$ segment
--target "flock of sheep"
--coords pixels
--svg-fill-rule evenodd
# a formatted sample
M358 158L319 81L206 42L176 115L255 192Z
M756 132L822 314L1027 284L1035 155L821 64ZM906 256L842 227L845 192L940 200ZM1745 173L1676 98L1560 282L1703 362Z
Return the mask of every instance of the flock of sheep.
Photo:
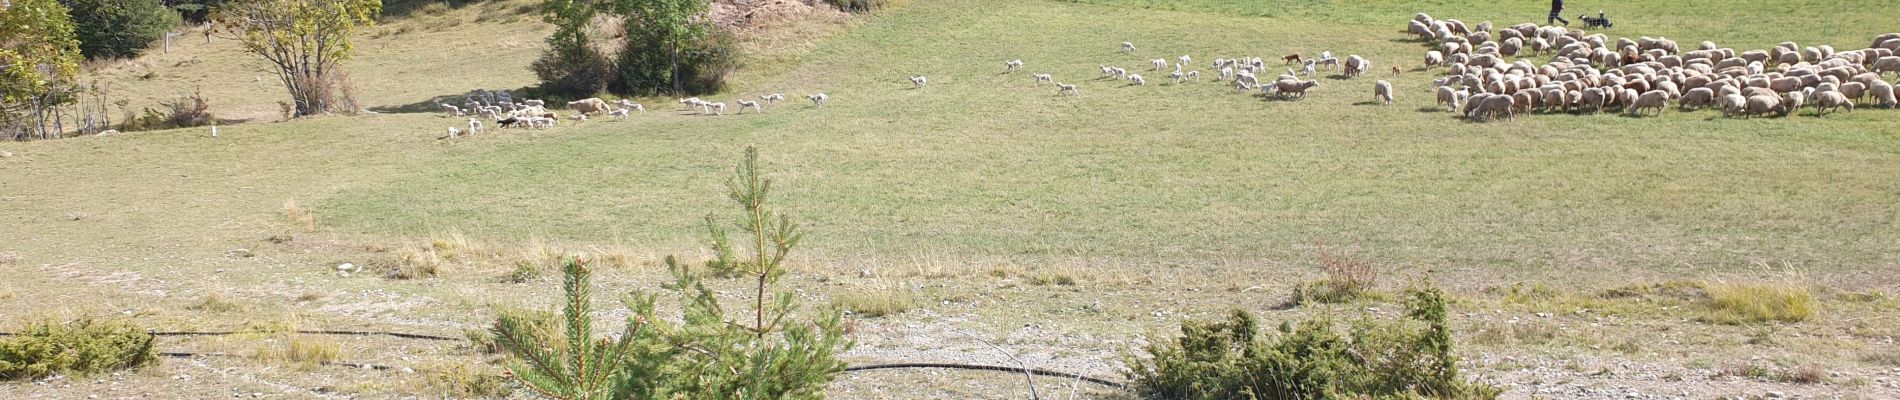
M1636 115L1652 112L1659 116L1673 101L1682 109L1719 108L1725 116L1789 115L1810 105L1818 117L1835 110L1853 110L1857 101L1890 109L1897 106L1893 85L1883 79L1886 74L1900 72L1900 33L1880 34L1867 49L1840 51L1825 45L1804 48L1788 41L1766 50L1735 51L1704 40L1696 50L1682 51L1675 41L1664 38L1615 38L1567 28L1526 23L1496 29L1489 21L1470 26L1456 19L1435 19L1421 12L1408 22L1407 32L1430 45L1421 62L1426 70L1443 68L1447 73L1432 82L1437 102L1466 120L1514 119L1516 115L1534 112L1594 113L1617 110ZM1261 96L1297 100L1321 83L1310 78L1320 70L1339 71L1347 79L1364 75L1372 69L1372 61L1354 54L1341 59L1326 51L1311 59L1295 53L1280 58L1287 70L1264 85L1257 75L1267 73L1266 60L1256 57L1216 58L1209 67L1218 70L1218 78L1240 91L1259 90ZM437 103L452 117L466 116L472 111L495 121L500 127L549 128L560 119L539 100L482 102L472 95L462 107ZM634 111L645 113L645 106L622 99L611 104L591 98L566 103L576 124L599 112L623 121ZM1167 76L1175 85L1200 79L1201 71L1188 69L1193 57L1183 55L1171 60L1159 57L1145 63L1155 75L1172 67ZM1148 78L1118 66L1100 65L1100 79L1113 79L1134 86L1146 85ZM688 111L723 116L729 104L688 97L679 101ZM761 95L758 100L736 99L737 113L764 113L764 105L784 101L784 94ZM1058 82L1051 73L1036 73L1032 85L1050 82L1061 96L1080 96L1076 84ZM1374 101L1389 106L1394 102L1393 84L1381 79L1373 84ZM451 126L448 137L483 132L481 119L469 118L467 132ZM1016 73L1027 66L1021 59L1004 61L1005 74ZM1550 59L1541 65L1526 58L1508 62L1506 57L1528 57L1550 54ZM926 76L909 76L912 87L921 88L930 83ZM816 106L823 106L829 96L821 93L805 96ZM1132 42L1121 42L1120 50L1132 53L1137 49ZM1392 76L1401 76L1402 68L1391 66Z
M1407 32L1434 46L1423 55L1426 68L1446 67L1447 75L1433 81L1437 102L1468 120L1505 119L1533 111L1591 113L1619 110L1636 116L1653 111L1658 116L1674 101L1682 110L1717 107L1726 116L1790 115L1808 105L1818 117L1835 110L1854 110L1856 100L1890 109L1897 106L1893 85L1883 79L1886 74L1900 72L1900 33L1881 34L1865 49L1839 51L1827 45L1804 47L1785 41L1770 49L1739 51L1704 40L1696 50L1683 51L1669 38L1610 39L1607 35L1528 23L1494 30L1491 21L1471 27L1455 19L1437 20L1421 12L1408 22ZM1508 63L1505 57L1545 55L1551 54L1549 61L1540 65L1526 59Z

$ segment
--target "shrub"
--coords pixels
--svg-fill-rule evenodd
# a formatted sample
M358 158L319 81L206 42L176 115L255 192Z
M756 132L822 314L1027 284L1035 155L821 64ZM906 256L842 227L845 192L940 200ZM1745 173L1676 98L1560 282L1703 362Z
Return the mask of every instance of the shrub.
M1702 321L1733 325L1770 322L1798 322L1807 320L1813 313L1813 296L1807 288L1795 285L1779 284L1722 284L1707 286L1708 298L1704 301Z
M830 3L842 10L853 12L869 12L889 6L893 4L894 0L826 0Z
M30 322L16 336L0 337L0 380L35 379L55 374L90 374L151 364L157 361L157 353L153 344L154 336L125 321L82 319L64 324L48 321Z
M88 58L103 58L136 57L181 22L180 14L157 1L79 0L67 0L62 2L69 7L79 40L81 53Z
M1362 298L1377 297L1373 290L1377 282L1378 271L1368 262L1347 257L1336 256L1327 251L1323 243L1319 247L1320 263L1326 274L1326 278L1296 286L1292 302L1300 305L1320 303L1348 303Z
M706 218L716 259L707 262L705 268L751 279L756 283L752 323L729 317L716 296L699 281L701 272L668 256L665 262L674 281L662 287L680 297L681 317L676 320L657 316L657 296L638 292L623 301L630 310L626 326L616 340L593 338L590 273L587 260L577 257L563 264L564 305L559 329L549 329L534 319L503 312L492 329L496 341L517 360L509 366L516 381L544 397L571 399L821 399L825 385L845 368L836 355L852 346L844 337L840 312L825 311L806 319L794 317L795 297L785 291L768 296L768 289L785 270L781 263L803 236L789 217L773 213L764 202L771 182L760 175L756 149L748 147L745 159L729 183L730 197L741 205L746 217L739 224L753 248L734 248L715 217Z
M1486 385L1470 383L1461 378L1452 350L1446 300L1438 289L1411 291L1408 304L1410 321L1377 322L1368 320L1353 324L1343 336L1329 319L1282 323L1274 337L1260 339L1257 319L1247 312L1237 310L1224 322L1184 322L1181 337L1148 345L1149 360L1129 358L1131 385L1144 397L1162 399L1301 399L1385 397L1496 398L1502 391Z
M203 126L214 123L215 119L209 110L208 100L198 90L188 95L182 95L171 101L160 103L170 111L167 120L170 128L183 128Z
M583 46L576 50L567 51L545 50L540 57L531 63L530 68L540 81L539 90L545 93L571 98L582 98L591 96L605 89L613 74L613 67L606 57L596 50Z

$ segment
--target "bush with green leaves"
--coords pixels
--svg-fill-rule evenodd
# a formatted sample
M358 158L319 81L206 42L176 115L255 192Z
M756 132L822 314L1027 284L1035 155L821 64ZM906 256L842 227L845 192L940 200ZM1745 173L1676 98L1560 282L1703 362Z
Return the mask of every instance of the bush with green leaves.
M66 0L80 41L80 50L86 58L105 58L134 57L140 54L182 22L179 12L156 1L146 0Z
M153 335L124 321L81 319L70 322L37 321L29 323L14 336L0 337L0 380L36 379L56 374L92 374L156 363L157 359Z
M1486 399L1498 397L1499 389L1461 379L1451 347L1445 298L1437 289L1410 291L1409 320L1382 322L1367 320L1351 324L1344 334L1331 320L1322 318L1299 323L1283 323L1273 337L1260 339L1258 321L1248 312L1236 310L1227 321L1183 323L1183 336L1172 342L1158 342L1146 347L1151 359L1129 359L1131 385L1145 397L1157 399L1294 399L1371 398L1415 398Z
M516 359L510 367L519 384L544 397L567 399L823 399L823 388L846 367L836 356L853 345L844 336L840 312L826 309L813 314L799 314L793 294L768 290L785 272L784 259L803 236L788 216L771 211L766 202L771 182L760 175L756 149L749 147L734 179L729 182L730 196L745 214L736 226L744 232L751 247L734 247L716 218L706 217L716 258L697 269L670 256L665 260L674 281L662 287L681 300L680 323L658 316L658 295L638 292L622 301L631 311L625 326L615 339L593 337L590 275L585 258L576 258L563 265L565 305L558 321L523 316L519 313L503 313L492 329L496 342ZM730 317L718 297L701 282L701 276L709 273L747 278L755 287L750 324L740 316Z

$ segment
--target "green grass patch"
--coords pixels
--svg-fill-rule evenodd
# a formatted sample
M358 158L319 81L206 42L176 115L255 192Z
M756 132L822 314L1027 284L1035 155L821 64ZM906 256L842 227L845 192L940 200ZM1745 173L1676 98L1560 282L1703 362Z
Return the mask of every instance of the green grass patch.
M867 291L856 291L840 295L832 301L834 306L842 310L848 311L855 316L867 318L879 318L903 313L917 307L918 303L914 296L898 290L869 290Z
M0 337L0 380L35 379L57 374L87 375L157 363L157 352L154 346L154 337L138 327L126 321L82 319L63 323L48 321L29 322L13 336Z

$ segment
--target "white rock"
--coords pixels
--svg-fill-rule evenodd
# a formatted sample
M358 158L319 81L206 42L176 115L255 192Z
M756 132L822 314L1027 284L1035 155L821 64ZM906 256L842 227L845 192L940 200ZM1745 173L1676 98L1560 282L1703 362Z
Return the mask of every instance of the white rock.
M356 266L351 263L344 263L337 266L336 269L339 271L347 272L356 270Z

